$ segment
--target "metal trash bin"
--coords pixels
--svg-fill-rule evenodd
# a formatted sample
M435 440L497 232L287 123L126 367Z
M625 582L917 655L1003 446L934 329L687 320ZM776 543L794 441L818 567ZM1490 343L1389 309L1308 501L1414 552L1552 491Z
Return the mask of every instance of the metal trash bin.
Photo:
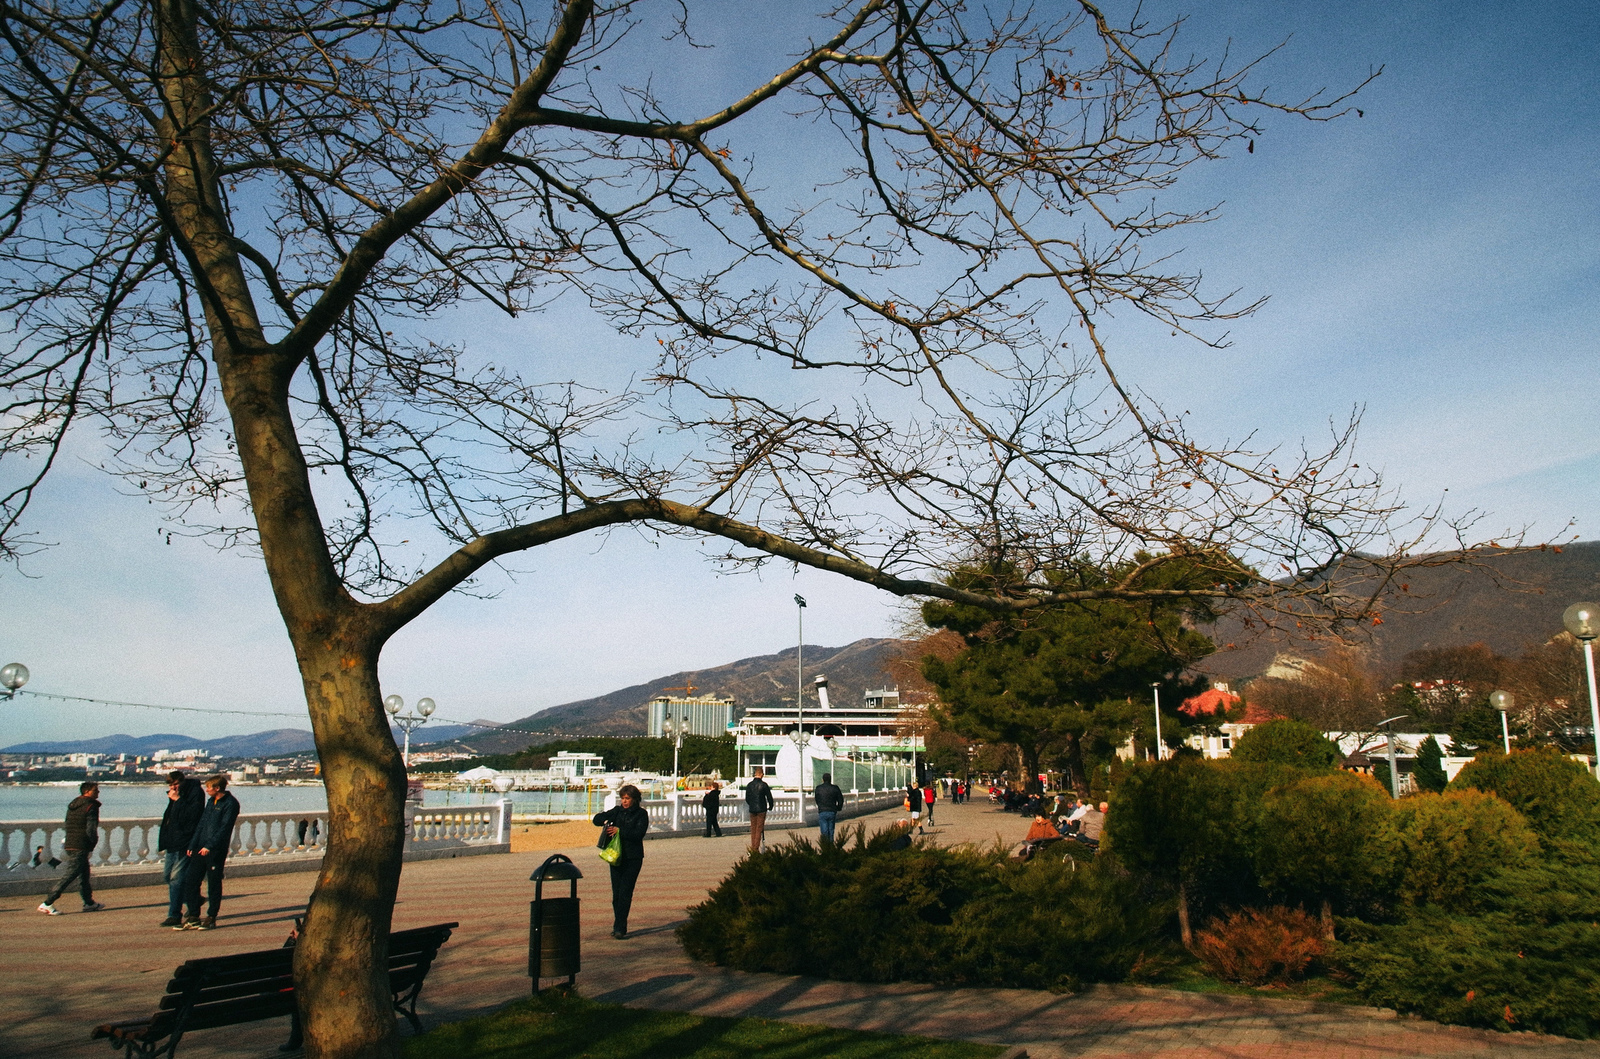
M571 988L580 969L580 923L576 881L583 877L580 869L566 855L554 854L532 873L530 880L536 883L535 897L530 906L530 927L528 972L532 980L532 993L539 993L541 978L567 978L566 988ZM569 897L543 898L542 887L545 881L570 881L572 890Z

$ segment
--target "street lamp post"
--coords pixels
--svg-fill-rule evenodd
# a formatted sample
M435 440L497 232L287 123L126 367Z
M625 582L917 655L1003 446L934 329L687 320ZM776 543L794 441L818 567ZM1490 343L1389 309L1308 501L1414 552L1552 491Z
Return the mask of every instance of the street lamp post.
M1158 761L1164 760L1163 746L1161 734L1161 726L1159 696L1159 683L1152 683L1154 701L1155 723L1155 741L1156 757Z
M1500 712L1502 720L1503 739L1505 752L1509 754L1511 749L1509 739L1508 713L1514 706L1514 697L1511 693L1497 690L1489 695L1489 701L1492 707Z
M1593 641L1600 636L1600 606L1589 602L1578 602L1568 607L1563 615L1563 622L1567 630L1584 644L1588 688L1591 708L1591 731L1595 742L1597 775L1600 775L1600 698L1597 694L1593 649Z
M0 667L0 686L4 687L4 692L0 694L0 700L8 701L14 698L17 692L28 682L30 675L28 668L20 663L13 662Z
M1379 722L1377 727L1382 728L1388 727L1387 746L1387 752L1390 775L1391 794L1393 799L1397 800L1399 796L1399 786L1394 733L1391 725L1398 720L1404 719L1409 715L1398 715Z
M404 729L403 763L409 771L409 746L412 730L425 724L437 707L433 699L425 697L416 702L415 713L399 714L404 705L402 696L391 694L384 699L384 706L396 723Z
M675 719L669 715L663 719L663 735L674 739L673 777L675 791L679 777L679 756L681 749L685 730L688 726L687 718L680 717Z
M836 761L837 739L834 735L824 737L824 741L829 748L830 756L830 775L835 775L836 771Z

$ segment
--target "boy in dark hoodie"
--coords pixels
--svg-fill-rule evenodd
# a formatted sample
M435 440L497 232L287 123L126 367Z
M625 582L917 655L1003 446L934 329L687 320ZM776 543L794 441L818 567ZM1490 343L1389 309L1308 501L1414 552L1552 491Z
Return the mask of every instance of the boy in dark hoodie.
M98 783L86 780L80 786L80 795L69 803L65 819L64 853L66 868L57 885L38 907L39 911L48 915L62 915L54 906L56 901L75 880L78 884L85 912L101 911L105 906L93 900L89 859L98 841L100 803L98 799Z

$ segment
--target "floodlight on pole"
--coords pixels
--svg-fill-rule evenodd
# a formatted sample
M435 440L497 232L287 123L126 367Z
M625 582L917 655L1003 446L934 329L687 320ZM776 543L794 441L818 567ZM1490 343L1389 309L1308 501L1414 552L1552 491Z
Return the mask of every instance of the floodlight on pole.
M1507 692L1498 690L1490 694L1489 699L1490 705L1500 713L1502 721L1503 738L1505 751L1508 755L1511 749L1509 739L1508 713L1514 706L1514 696Z
M1393 729L1389 728L1387 739L1387 752L1390 775L1390 781L1392 798L1397 800L1399 796L1399 787L1394 734ZM1384 728L1399 720L1406 718L1410 715L1398 715L1379 722L1377 727Z
M1597 774L1600 774L1600 697L1597 693L1593 649L1593 641L1600 636L1600 606L1589 602L1578 602L1568 607L1563 614L1563 622L1568 632L1583 643L1585 655L1587 680L1591 710L1591 731L1595 742Z

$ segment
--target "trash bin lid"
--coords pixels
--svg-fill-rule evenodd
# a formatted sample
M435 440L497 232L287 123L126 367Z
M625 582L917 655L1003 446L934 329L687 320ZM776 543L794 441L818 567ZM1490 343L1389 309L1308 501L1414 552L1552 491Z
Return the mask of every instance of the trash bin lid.
M581 879L583 874L576 864L563 854L553 854L530 875L530 881L561 881Z

